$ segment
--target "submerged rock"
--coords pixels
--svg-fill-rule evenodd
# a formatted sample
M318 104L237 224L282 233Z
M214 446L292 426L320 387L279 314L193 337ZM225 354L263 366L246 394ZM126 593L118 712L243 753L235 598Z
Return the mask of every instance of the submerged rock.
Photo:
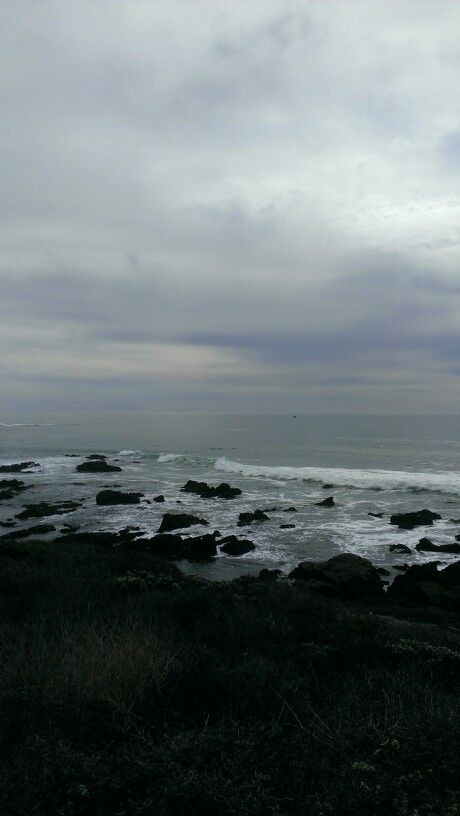
M292 506L289 507L284 509L284 512L297 512L297 511L296 507Z
M269 519L265 512L257 508L254 512L244 512L240 513L237 525L238 527L247 526L253 522L257 522L264 521Z
M80 464L76 466L76 472L87 473L121 472L122 468L116 465L112 465L104 461L100 460L90 460L92 461L87 461Z
M381 512L373 513L375 512L370 512L367 514L371 517L378 518L383 518L384 514Z
M335 506L335 502L334 497L331 496L321 501L315 503L315 506L322 507L331 507Z
M309 582L311 587L323 593L346 597L354 597L377 596L383 593L383 587L378 571L369 560L350 553L343 553L323 562L308 561L302 562L289 574L290 578Z
M96 502L98 505L139 504L143 494L139 492L131 492L125 493L118 491L109 489L100 491L96 496Z
M18 473L29 470L33 468L38 468L42 466L40 464L32 461L28 461L26 462L16 463L8 465L0 465L0 473Z
M329 490L334 488L334 484L330 483L325 483L322 485L322 489L327 489Z
M106 460L107 456L106 455L98 454L91 454L86 457L87 460L102 461Z
M417 551L426 552L435 552L455 554L460 554L460 543L453 543L441 545L435 545L432 541L427 538L422 538L418 543L415 548Z
M47 516L60 515L72 512L81 507L83 502L73 501L66 501L64 502L58 502L53 504L45 502L25 505L25 509L19 513L14 517L21 519L34 518L38 518Z
M434 520L440 520L441 516L437 513L426 509L422 509L424 510L393 514L390 517L390 523L404 529L412 529L418 526L432 525Z
M235 536L231 535L224 538L219 543L222 552L232 556L239 556L255 549L255 545L252 541L245 539L239 539Z
M157 503L163 503L165 502L165 498L162 494L155 497L153 497L153 501Z
M20 493L31 488L31 485L26 485L23 481L16 479L0 479L0 500L9 500L13 498Z
M200 482L192 480L188 480L186 484L181 488L181 492L191 493L199 496L202 498L221 498L229 500L241 495L241 490L237 488L232 487L227 483L222 483L217 486L211 486L204 482Z
M191 514L183 513L164 513L158 533L168 532L177 529L186 528L197 524L208 526L208 522L205 520Z

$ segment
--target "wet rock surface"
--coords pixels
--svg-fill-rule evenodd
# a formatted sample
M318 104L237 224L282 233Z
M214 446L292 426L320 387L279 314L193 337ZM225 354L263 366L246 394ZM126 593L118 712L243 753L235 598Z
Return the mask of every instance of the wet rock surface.
M158 531L159 533L168 532L177 529L186 528L195 525L203 525L208 526L209 523L205 520L191 514L185 513L164 513L160 527Z
M402 529L413 529L417 526L431 526L435 520L440 520L441 518L440 514L426 509L422 509L424 510L393 514L390 518L390 523L397 526Z
M116 505L139 504L144 495L140 492L129 492L125 493L124 492L108 489L99 492L96 496L96 503L99 505Z
M335 502L334 497L331 496L321 501L315 503L315 506L320 507L327 507L325 508L333 507L335 506Z
M228 555L235 556L240 556L255 549L255 545L252 541L245 539L240 539L237 537L232 535L224 538L219 543L221 551Z
M199 496L202 498L220 498L229 500L241 495L241 489L232 487L227 483L221 483L216 486L211 486L206 483L192 480L188 480L186 484L181 488L181 492L194 494Z
M121 472L122 468L119 466L110 464L103 460L89 460L77 465L76 472L83 473L96 473L117 472Z
M5 465L0 465L0 473L19 473L33 469L40 468L41 466L40 464L33 461L25 461L27 462L16 463Z
M84 502L78 501L65 501L53 503L42 502L34 504L29 504L25 505L23 510L14 517L17 518L22 519L33 518L38 518L56 515L60 515L73 512L81 507Z
M237 526L240 527L244 526L248 526L254 522L259 522L269 520L269 516L267 516L265 512L257 508L254 512L243 512L239 514Z

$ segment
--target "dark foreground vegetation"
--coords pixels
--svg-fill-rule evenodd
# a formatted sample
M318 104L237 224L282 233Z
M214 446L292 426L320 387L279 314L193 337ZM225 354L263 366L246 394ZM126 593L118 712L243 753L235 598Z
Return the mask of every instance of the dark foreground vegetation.
M186 578L170 563L162 562L145 551L108 549L81 541L71 544L12 543L4 546L0 558L1 659L0 680L1 751L0 772L0 812L6 816L99 814L110 816L266 816L278 814L325 816L459 816L458 787L458 699L460 668L458 619L452 612L411 605L392 606L390 601L343 603L316 595L304 583L242 578L226 586Z

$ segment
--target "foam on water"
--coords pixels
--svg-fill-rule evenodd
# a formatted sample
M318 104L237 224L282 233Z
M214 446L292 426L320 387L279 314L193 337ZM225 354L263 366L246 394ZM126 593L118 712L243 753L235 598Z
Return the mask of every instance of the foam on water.
M331 482L336 486L361 488L374 490L383 489L427 490L460 495L460 473L456 472L433 473L383 470L374 470L335 468L252 465L233 461L221 457L215 461L215 468L220 471L252 477L276 479L290 481Z

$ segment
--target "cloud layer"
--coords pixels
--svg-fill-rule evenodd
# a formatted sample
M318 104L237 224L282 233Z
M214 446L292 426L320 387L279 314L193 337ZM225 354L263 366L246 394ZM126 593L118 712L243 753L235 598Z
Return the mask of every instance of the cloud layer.
M0 67L2 184L0 191L0 346L1 410L36 408L315 411L457 411L460 397L460 8L453 2L263 2L134 2L26 3L4 2Z

